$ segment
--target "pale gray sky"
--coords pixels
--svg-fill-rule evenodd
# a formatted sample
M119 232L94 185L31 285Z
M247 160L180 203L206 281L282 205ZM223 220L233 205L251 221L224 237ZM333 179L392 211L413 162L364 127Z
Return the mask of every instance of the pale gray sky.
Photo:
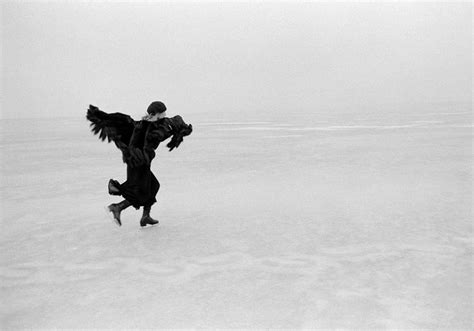
M470 103L472 95L472 7L471 2L455 3L320 3L251 2L223 3L128 3L44 2L38 3L11 2L2 4L2 118L33 116L83 116L90 102L107 111L121 111L140 116L152 100L163 100L173 112L182 113L209 111L216 113L237 112L243 109L258 112L301 112L324 111L332 107L356 111L385 104L453 102Z

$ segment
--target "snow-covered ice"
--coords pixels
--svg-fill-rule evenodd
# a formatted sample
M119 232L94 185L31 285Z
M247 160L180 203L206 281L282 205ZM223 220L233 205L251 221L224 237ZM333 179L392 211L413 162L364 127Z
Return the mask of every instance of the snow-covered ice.
M120 229L104 215L103 207L120 199L107 194L108 179L125 180L125 168L118 150L93 136L83 115L68 119L1 120L1 269L1 329L36 328L426 328L468 329L472 327L472 121L470 111L453 111L409 115L344 117L293 116L286 120L270 116L266 118L182 115L195 129L178 149L170 153L161 145L152 167L162 186L151 214L160 220L160 226L139 228L140 211L129 208L123 214L123 225Z

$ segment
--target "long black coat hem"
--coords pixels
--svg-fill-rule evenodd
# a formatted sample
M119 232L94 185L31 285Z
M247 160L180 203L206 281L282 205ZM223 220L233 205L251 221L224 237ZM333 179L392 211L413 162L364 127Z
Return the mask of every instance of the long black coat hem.
M156 195L160 187L159 182L151 171L149 165L143 165L138 167L133 167L127 166L127 180L119 186L119 193L128 201L129 201L134 208L138 209L143 206L148 207L152 205L156 202Z

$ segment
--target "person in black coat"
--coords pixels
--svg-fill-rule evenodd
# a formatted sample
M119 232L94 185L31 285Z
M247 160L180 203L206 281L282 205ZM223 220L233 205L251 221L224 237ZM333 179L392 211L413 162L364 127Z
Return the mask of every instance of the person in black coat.
M131 206L137 209L143 206L143 214L140 220L141 227L159 223L150 216L151 207L156 201L156 195L161 185L152 172L150 167L155 154L155 150L161 142L171 137L170 141L167 145L170 151L178 147L182 142L184 137L192 133L192 125L184 122L181 116L177 115L171 118L166 117L166 106L160 100L151 103L147 110L147 115L139 121L135 121L128 115L120 113L113 113L109 114L92 105L89 106L86 117L91 123L92 132L99 135L99 138L103 141L107 138L109 142L113 141L122 153L123 160L127 165L127 180L121 184L114 179L110 179L108 186L109 194L122 196L124 200L119 203L109 205L107 208L116 223L121 227L121 221L120 217L121 211Z

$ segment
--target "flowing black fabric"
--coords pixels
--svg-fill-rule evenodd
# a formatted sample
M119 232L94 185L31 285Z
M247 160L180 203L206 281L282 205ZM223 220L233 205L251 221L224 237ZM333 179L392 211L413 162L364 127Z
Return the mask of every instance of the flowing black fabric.
M135 167L127 166L127 180L120 185L119 189L121 195L137 209L143 206L147 207L153 205L156 201L156 195L160 187L160 184L152 172L149 165L141 165L143 166Z
M156 195L160 187L159 183L150 168L152 161L156 155L155 151L160 143L171 137L171 141L166 145L171 152L182 143L184 137L190 135L193 129L191 124L186 124L180 115L169 118L165 117L152 122L144 120L135 121L128 115L117 113L109 114L90 104L86 117L91 123L92 132L98 135L101 140L113 141L122 152L123 160L127 165L127 180L121 184L112 179L109 188L109 193L113 195L121 195L137 209L142 206L149 207L156 202ZM159 112L166 109L165 104L152 103L157 109L151 110Z

